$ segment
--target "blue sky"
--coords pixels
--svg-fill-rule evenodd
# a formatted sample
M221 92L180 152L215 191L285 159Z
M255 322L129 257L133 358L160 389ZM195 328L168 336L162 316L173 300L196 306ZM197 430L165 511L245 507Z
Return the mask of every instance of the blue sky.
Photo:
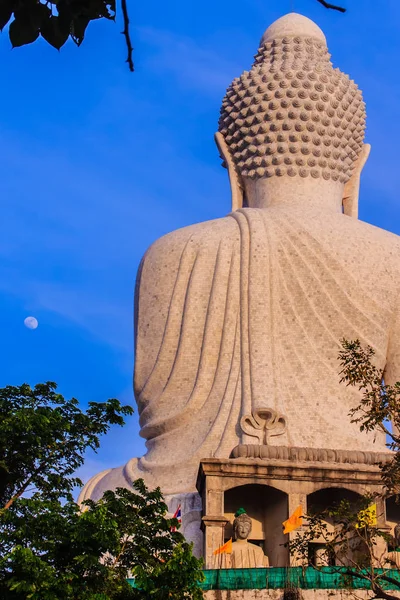
M86 39L79 49L69 42L59 53L42 42L11 51L6 32L0 36L0 137L1 225L0 248L0 322L2 337L0 364L0 385L56 381L62 394L79 398L83 403L114 397L132 404L133 336L133 291L137 266L146 248L159 236L182 226L224 215L230 210L229 185L213 142L221 100L230 81L250 66L264 29L277 18L293 9L315 20L326 34L334 64L352 76L364 91L368 114L367 141L373 145L371 155L363 174L360 211L362 219L400 234L399 102L400 6L396 0L342 0L348 11L345 15L324 9L314 0L203 0L199 2L137 2L129 1L136 66L135 75L127 70L121 23L91 23ZM84 478L106 467L116 466L144 451L135 415L123 430L116 429L104 438L99 454L89 456L82 472ZM38 317L39 329L30 332L22 323L28 314Z

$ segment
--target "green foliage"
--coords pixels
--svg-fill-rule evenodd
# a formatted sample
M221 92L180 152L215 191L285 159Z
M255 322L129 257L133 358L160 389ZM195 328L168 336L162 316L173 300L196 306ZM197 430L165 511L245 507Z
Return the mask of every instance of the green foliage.
M4 511L0 518L0 597L9 600L28 598L35 600L94 600L101 594L107 599L137 599L151 598L155 600L192 598L198 600L203 596L197 583L202 579L201 562L192 555L191 547L179 532L170 532L178 521L166 517L167 509L159 489L149 491L141 479L134 483L133 491L121 488L115 492L107 491L99 502L87 501L83 513L75 502L69 501L63 504L57 500L44 500L38 495L32 498L18 500L9 511ZM127 581L128 576L135 577L136 588L132 588Z
M32 387L25 385L0 389L0 544L0 598L6 600L74 600L187 599L200 600L202 596L198 583L202 579L201 562L192 555L192 548L178 531L172 532L171 528L178 526L177 519L167 519L167 509L159 489L149 491L142 480L135 482L132 490L122 489L106 492L99 502L87 501L83 509L74 502L71 493L74 486L82 484L73 474L82 463L85 449L98 449L100 436L107 432L111 424L124 425L124 416L132 413L131 407L122 405L115 399L102 403L90 403L86 412L81 410L76 399L66 400L56 392L56 385L49 382ZM136 588L130 587L127 577L135 577Z
M96 450L99 446L100 435L106 434L111 425L124 425L124 416L132 414L133 410L130 406L122 406L118 400L111 399L103 403L90 402L86 413L80 409L78 401L74 398L67 400L60 394L56 393L56 383L48 382L36 385L33 389L27 384L16 387L9 386L0 390L0 506L6 509L18 498L28 491L36 491L50 499L57 499L61 496L69 498L73 487L83 483L72 474L84 463L84 453L89 448Z
M341 382L359 389L363 395L359 405L350 411L351 422L359 424L361 431L369 432L379 430L387 436L389 449L394 452L392 460L381 467L382 471L382 481L388 493L397 492L400 485L400 438L398 434L400 430L400 381L392 385L388 385L383 381L383 372L372 363L375 352L371 347L363 348L359 340L351 341L342 340L343 349L339 354L339 359L341 363ZM392 430L388 426L388 422L392 422Z
M205 578L201 570L202 561L193 556L191 549L186 542L181 541L175 545L168 560L153 567L151 573L140 565L134 569L135 579L140 590L140 597L151 598L159 600L169 599L172 600L181 600L185 598L196 600L203 600L203 594L198 584Z
M203 598L197 583L203 578L201 568L202 562L192 555L191 547L180 533L171 529L178 526L178 520L166 518L167 510L160 489L149 491L140 479L134 483L134 492L120 487L116 493L107 490L99 504L88 500L87 505L93 513L103 507L106 511L106 520L116 522L118 526L119 546L112 551L113 555L118 557L118 567L123 569L125 573L131 571L135 579L136 586L145 597L160 600L167 598L179 600L185 598Z
M395 596L389 594L385 589L388 583L395 590L400 590L400 582L391 576L391 569L393 565L386 553L386 544L393 544L393 537L386 531L381 529L376 525L371 524L363 517L363 513L377 498L370 495L365 495L356 502L351 503L347 500L342 500L338 503L327 508L305 517L306 525L303 531L297 534L288 544L291 554L304 564L318 569L310 553L310 546L317 540L324 548L325 560L324 573L329 564L332 572L340 574L344 586L352 587L351 582L354 578L367 580L370 584L376 598L382 598L388 600L394 600Z
M68 600L78 598L84 600L94 599L97 594L105 594L112 599L124 591L126 599L130 597L131 589L121 571L110 569L102 559L104 553L118 548L118 524L106 518L106 512L101 508L81 514L78 506L70 501L63 505L58 501L46 501L36 498L19 500L10 511L2 514L1 521L0 597L9 600L28 598L35 600Z

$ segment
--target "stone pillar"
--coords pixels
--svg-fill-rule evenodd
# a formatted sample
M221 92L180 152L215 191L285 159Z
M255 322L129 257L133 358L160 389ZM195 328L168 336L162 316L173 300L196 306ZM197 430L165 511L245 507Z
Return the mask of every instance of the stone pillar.
M386 513L385 498L379 497L375 500L377 511L377 527L382 531L388 534L392 533L391 532L391 527L387 524L386 519ZM377 536L374 540L376 544L374 551L376 558L374 566L380 568L388 567L383 563L387 556L387 543L385 539L381 536Z
M204 549L205 567L206 569L221 568L220 556L214 556L213 553L216 549L224 543L224 537L225 527L228 520L222 515L216 516L204 516L202 519L202 527L204 534Z
M202 530L204 534L204 549L203 554L205 562L205 568L220 568L221 564L217 557L213 557L213 552L224 543L224 539L225 527L228 520L224 515L224 492L222 488L222 479L219 474L213 476L205 477L201 488L203 508L202 526Z

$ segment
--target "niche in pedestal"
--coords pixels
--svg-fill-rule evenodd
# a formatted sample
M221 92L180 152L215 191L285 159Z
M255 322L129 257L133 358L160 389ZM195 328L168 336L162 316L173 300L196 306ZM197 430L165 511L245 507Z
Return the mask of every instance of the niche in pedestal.
M240 507L244 508L252 520L252 530L249 538L249 542L260 545L264 552L269 558L270 566L279 567L288 565L288 549L283 546L287 536L283 535L282 522L288 518L288 497L286 493L268 485L256 484L247 484L229 489L224 492L224 515L229 521L225 528L225 541L233 537L232 525L235 513Z
M308 495L307 500L307 509L309 515L317 514L324 514L324 523L329 534L333 534L337 528L340 529L340 524L335 522L331 517L327 516L325 511L339 506L342 500L349 502L350 509L356 512L362 498L361 494L345 488L335 487L323 488ZM349 536L348 543L344 546L345 552L343 554L338 546L337 555L330 555L326 550L326 544L324 539L320 538L316 538L309 546L309 561L317 567L324 566L351 566L354 558L365 555L365 549L358 539Z

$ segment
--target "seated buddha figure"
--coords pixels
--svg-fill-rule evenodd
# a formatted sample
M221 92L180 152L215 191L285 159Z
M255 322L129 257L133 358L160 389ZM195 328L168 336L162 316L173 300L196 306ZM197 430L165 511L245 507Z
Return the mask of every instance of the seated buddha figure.
M233 529L235 540L232 544L232 549L231 553L222 555L224 568L252 568L269 567L269 562L268 558L264 553L261 547L253 543L247 541L252 529L252 520L243 509L239 509L233 522Z
M271 24L263 36L252 67L231 83L223 100L216 141L229 176L232 194L232 211L228 216L183 228L158 239L146 252L138 272L135 303L135 364L134 387L147 452L143 457L131 459L125 466L100 473L88 483L80 498L99 498L106 489L127 485L140 476L151 487L160 486L164 494L195 493L199 460L212 457L228 459L235 447L250 444L367 451L385 451L385 435L363 432L347 415L360 402L359 390L340 384L338 355L343 337L375 348L375 365L383 370L388 384L400 374L400 237L358 220L358 195L361 172L371 148L364 144L365 108L361 92L350 78L332 65L323 32L308 18L292 13Z

